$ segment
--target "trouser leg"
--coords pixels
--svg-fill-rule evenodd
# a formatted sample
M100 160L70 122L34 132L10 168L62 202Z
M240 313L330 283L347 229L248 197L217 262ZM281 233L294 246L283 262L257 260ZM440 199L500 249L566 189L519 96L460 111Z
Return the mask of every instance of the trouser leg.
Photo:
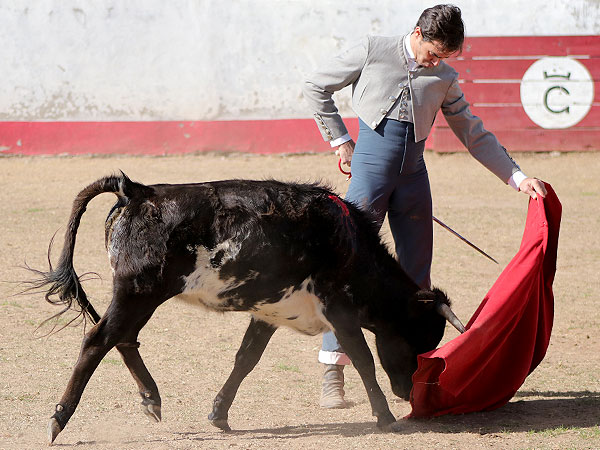
M394 180L398 173L402 164L403 154L399 152L390 137L391 131L386 135L386 129L399 125L391 120L389 126L381 126L377 132L370 129L364 122L360 121L360 129L352 162L352 177L345 199L353 203L363 210L369 211L381 227L388 207L388 201L394 185L389 180ZM333 332L325 332L323 336L322 348L319 354L319 361L325 364L350 364L350 360L344 353Z
M322 364L337 365L346 365L351 364L349 357L344 353L333 332L328 330L327 332L323 333L322 344L318 359Z
M429 288L431 283L430 276L433 247L433 235L432 204L429 181L425 169L422 174L394 191L390 198L388 218L395 245L396 256L400 264L409 276L422 288Z

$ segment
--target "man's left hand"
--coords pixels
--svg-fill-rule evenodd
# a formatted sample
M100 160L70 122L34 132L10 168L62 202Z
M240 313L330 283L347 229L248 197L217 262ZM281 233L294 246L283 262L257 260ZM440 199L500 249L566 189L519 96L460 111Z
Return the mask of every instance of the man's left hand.
M525 178L519 186L519 190L531 196L531 198L536 199L538 194L544 199L547 193L544 183L540 180L536 178Z

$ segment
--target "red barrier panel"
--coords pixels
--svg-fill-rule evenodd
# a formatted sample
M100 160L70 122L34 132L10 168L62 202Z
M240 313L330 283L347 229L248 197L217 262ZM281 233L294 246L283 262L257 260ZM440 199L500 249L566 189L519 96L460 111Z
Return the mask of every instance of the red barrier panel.
M483 120L485 128L493 132L509 151L573 151L600 150L600 36L531 36L527 37L476 37L466 39L463 53L457 58L450 58L447 62L459 72L461 86L473 113ZM427 148L440 152L465 151L464 147L450 130L442 114L438 114L434 130L427 142Z

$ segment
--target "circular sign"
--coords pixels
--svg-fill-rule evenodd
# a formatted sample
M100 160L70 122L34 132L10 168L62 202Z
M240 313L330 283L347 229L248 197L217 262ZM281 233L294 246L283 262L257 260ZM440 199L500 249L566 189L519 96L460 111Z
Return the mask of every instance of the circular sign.
M559 129L568 128L580 122L588 113L592 105L594 97L594 82L588 70L577 60L567 57L546 57L535 62L528 68L523 77L520 86L520 94L523 107L530 119L542 128L551 129Z

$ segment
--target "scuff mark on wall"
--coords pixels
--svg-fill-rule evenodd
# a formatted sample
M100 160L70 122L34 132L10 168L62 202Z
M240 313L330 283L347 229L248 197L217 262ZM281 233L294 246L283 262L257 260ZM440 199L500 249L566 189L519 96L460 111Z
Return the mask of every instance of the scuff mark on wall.
M70 92L57 92L49 95L41 102L21 102L10 105L6 111L0 112L0 120L12 121L10 120L28 121L37 120L41 117L48 120L88 120L92 119L103 120L106 116L114 120L121 120L136 117L156 120L162 118L161 113L149 107L144 107L136 111L131 108L125 107L118 108L113 105L100 102L96 99L90 98L83 94L78 94Z
M86 13L80 8L73 8L72 11L74 15L76 20L82 25L85 26L86 24Z
M578 2L570 2L566 5L577 23L586 28L590 27L595 28L600 28L600 0L585 0Z

